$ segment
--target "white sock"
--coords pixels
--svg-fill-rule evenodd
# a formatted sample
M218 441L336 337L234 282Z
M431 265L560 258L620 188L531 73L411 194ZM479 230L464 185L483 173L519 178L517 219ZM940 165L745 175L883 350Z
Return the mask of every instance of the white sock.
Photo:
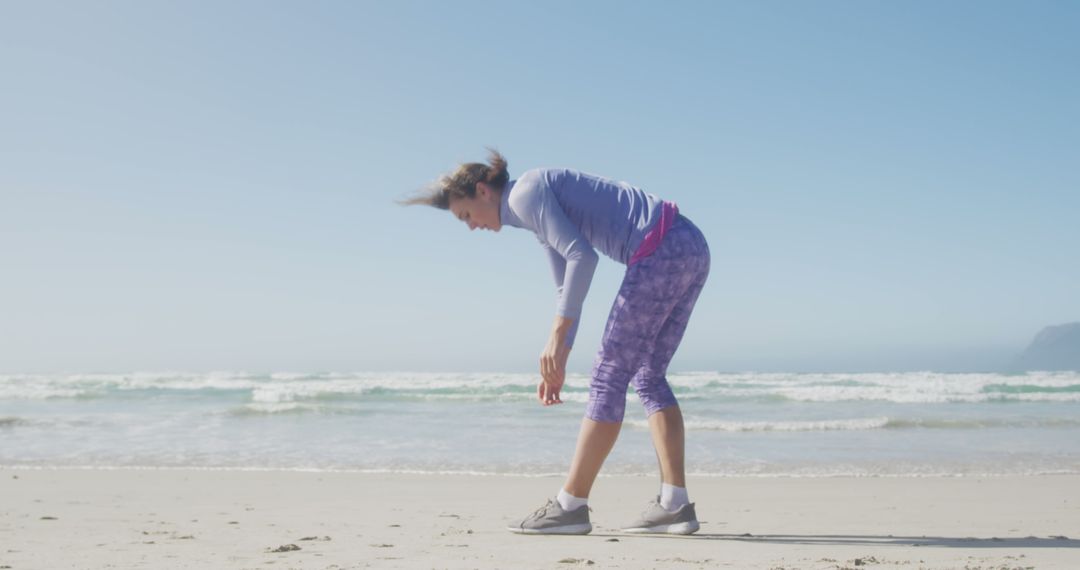
M688 495L687 491L685 487L679 487L662 482L660 505L666 510L670 512L674 512L684 505L689 504Z
M571 495L561 488L560 489L556 499L564 511L573 511L583 506L587 505L587 498L580 498Z

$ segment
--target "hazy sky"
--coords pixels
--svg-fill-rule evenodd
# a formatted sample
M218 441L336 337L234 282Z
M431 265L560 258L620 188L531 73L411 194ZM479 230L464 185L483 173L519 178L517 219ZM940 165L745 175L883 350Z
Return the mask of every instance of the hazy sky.
M546 259L532 235L520 229L472 233L446 213L392 202L494 145L508 157L512 176L537 166L569 167L627 181L678 204L710 240L713 270L672 370L875 370L980 367L1020 350L1042 326L1080 319L1080 4L1073 2L740 2L24 2L0 2L0 372L179 370L325 371L330 370L532 371L548 334L556 299ZM585 306L570 372L587 372L624 268L603 257Z

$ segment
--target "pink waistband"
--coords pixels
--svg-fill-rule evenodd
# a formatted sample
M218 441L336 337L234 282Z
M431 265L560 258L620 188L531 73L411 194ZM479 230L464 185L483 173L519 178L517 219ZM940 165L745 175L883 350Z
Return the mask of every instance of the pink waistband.
M661 205L661 210L660 219L649 232L647 232L642 242L637 250L628 262L628 266L652 254L660 245L664 236L669 231L675 220L678 214L678 206L671 202L665 201Z

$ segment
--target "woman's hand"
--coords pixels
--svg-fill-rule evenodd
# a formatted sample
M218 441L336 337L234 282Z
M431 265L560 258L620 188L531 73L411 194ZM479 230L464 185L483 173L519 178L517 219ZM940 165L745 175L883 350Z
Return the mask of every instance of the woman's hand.
M542 379L538 386L538 400L545 406L563 403L560 397L561 389L565 381L565 375L566 365L571 348L565 341L573 321L564 317L557 317L547 344L540 358L540 368Z

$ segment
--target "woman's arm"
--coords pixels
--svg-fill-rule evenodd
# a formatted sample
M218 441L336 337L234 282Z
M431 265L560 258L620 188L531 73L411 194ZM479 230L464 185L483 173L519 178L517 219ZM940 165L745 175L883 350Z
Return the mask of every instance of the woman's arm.
M537 393L539 401L544 405L561 403L560 392L565 379L565 367L572 344L576 321L562 316L556 316L554 320L548 341L540 357L540 368L542 376ZM546 242L539 240L548 258L556 288L556 307L561 306L566 265L566 260ZM559 348L565 346L565 351Z
M564 260L563 286L559 288L559 296L556 315L547 344L541 356L541 373L543 378L538 387L538 398L544 406L561 403L560 393L565 380L566 363L574 340L584 298L588 290L597 262L597 256L586 240L581 240L572 245L570 253Z
M524 175L509 198L509 207L522 221L525 227L533 231L545 249L552 267L558 293L556 316L548 342L541 356L541 372L543 379L538 387L538 398L546 405L561 403L559 393L564 382L566 362L574 339L584 300L589 288L599 258L589 242L563 210L551 188L539 180L523 183Z
M562 387L565 381L566 364L572 347L566 339L574 327L575 321L566 317L556 316L554 320L548 342L540 359L541 374L543 379L538 385L538 399L544 406L562 403L560 396Z
M598 261L598 256L589 243L578 231L566 217L559 206L555 204L547 204L542 208L548 212L544 215L535 217L537 239L547 255L556 287L556 314L573 322L564 339L571 347L574 343L583 304L591 283Z

